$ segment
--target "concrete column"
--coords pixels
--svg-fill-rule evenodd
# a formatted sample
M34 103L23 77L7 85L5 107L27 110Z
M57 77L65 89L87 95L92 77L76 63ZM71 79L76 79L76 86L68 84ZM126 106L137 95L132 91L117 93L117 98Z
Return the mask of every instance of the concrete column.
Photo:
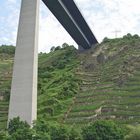
M13 118L18 116L22 119L20 120L27 121L31 126L34 119L35 121L37 117L37 80L38 50L38 35L39 15L39 1L41 0L22 0L20 15L19 25L18 32L15 57L13 73L10 100L9 110L8 121Z

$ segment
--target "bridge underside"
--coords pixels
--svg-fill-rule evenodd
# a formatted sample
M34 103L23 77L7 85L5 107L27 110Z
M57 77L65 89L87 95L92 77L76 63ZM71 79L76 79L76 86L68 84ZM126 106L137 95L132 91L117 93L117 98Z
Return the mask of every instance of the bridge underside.
M45 4L57 19L71 36L78 45L79 46L85 49L89 49L92 45L96 45L94 44L98 43L97 39L96 39L88 25L73 0L43 0L43 1Z

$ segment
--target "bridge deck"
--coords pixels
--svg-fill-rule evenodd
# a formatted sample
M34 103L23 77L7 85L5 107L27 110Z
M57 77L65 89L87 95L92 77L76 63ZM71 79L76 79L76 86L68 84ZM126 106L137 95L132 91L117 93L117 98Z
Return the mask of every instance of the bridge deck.
M80 28L81 28L82 32L83 32L90 43L91 45L94 44L98 43L97 39L96 39L88 25L81 13L80 11L73 0L62 0L62 1L72 16Z
M61 0L43 0L43 1L45 4L57 19L71 36L79 46L81 46L85 49L92 47L90 46L97 43L97 41L93 34L88 25L84 19L82 15L74 2L75 1Z

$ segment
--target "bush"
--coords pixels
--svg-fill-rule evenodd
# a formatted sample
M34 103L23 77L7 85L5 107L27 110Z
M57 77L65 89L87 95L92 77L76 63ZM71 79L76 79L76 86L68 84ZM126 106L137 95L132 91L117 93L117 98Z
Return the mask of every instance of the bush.
M15 47L11 45L9 46L5 45L1 45L3 46L0 46L0 53L10 54L14 54L15 52Z
M60 50L62 48L59 46L57 46L54 51Z
M130 134L126 136L125 140L140 140L140 126L136 126L138 127L132 127L128 128L130 129Z
M50 127L52 128L50 130L51 140L69 140L69 132L68 128L64 126L54 125Z
M43 120L39 121L37 121L34 125L32 129L26 122L20 121L20 118L18 117L16 118L15 118L9 122L9 124L8 131L9 135L6 135L6 131L5 133L0 133L0 138L1 138L0 140L51 140L50 137L49 132L50 128L48 124L49 123L45 123L47 122ZM7 139L4 139L5 138Z
M132 39L132 36L129 32L128 34L123 36L123 39Z
M4 131L0 131L0 140L8 140L9 138L9 137L8 133Z
M27 129L31 127L26 123L28 122L25 122L21 121L19 117L16 117L18 118L14 118L12 121L11 119L9 123L8 130L9 134L13 134L13 133L17 132L18 129L23 129L27 128Z
M69 140L83 140L81 135L79 131L77 130L79 129L75 129L72 127L70 131L70 133Z
M82 129L82 133L80 133L80 129L64 125L53 122L48 123L45 119L41 119L35 122L33 128L30 128L30 127L26 122L20 121L19 117L12 120L11 120L9 124L8 133L5 131L0 132L0 140L123 140L124 138L124 129L123 129L113 122L111 121L96 121L95 123L88 125L90 126L86 126ZM127 136L125 140L139 140L140 136L139 138L140 126L139 128L131 132L137 132L135 133L131 133L131 135Z
M51 138L49 134L47 133L38 132L37 134L33 136L32 140L51 140Z
M62 46L62 48L66 49L70 46L66 43L63 43Z
M26 122L21 121L19 117L15 118L9 122L8 132L10 136L8 137L10 137L9 140L31 140L34 134L33 135L33 131L30 127Z
M104 43L110 42L110 38L109 40L106 36L103 40L103 44Z
M136 33L133 37L133 38L138 39L140 38Z
M95 123L91 124L90 125L83 128L82 131L82 135L84 140L123 140L124 138L124 132L118 125L111 121L96 121Z
M47 113L52 116L54 115L54 109L51 107L47 107L46 110Z
M54 52L55 51L55 47L53 47L55 46L51 47L50 52Z
M37 121L34 126L33 128L36 132L35 138L37 138L34 140L82 140L81 136L80 131L79 131L73 127L70 128L64 125L61 125L57 123L47 123L46 120L40 119L42 120Z
M50 129L50 125L45 121L47 120L41 119L37 121L36 121L34 125L33 129L38 132L48 133Z
M44 120L42 119L43 120L36 121L36 122L33 128L34 129L36 133L33 138L35 140L51 140L49 133L50 127L48 123Z

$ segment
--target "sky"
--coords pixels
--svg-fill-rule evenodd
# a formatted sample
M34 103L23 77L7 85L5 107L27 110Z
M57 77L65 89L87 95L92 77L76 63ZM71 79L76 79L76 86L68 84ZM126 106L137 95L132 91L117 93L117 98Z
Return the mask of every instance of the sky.
M136 34L140 35L140 0L75 0L76 3L94 34L99 42L101 42L102 41L104 37L113 38L115 38L115 32L113 31L119 31L117 35L117 37L123 37L121 36L128 34L126 33ZM53 15L43 3L42 1L40 5L39 38L39 52L49 52L50 48L53 46L57 46L61 45L66 42L66 43L77 46L77 45L61 25ZM0 44L15 45L16 43L18 25L19 17L20 10L21 0L0 0Z

